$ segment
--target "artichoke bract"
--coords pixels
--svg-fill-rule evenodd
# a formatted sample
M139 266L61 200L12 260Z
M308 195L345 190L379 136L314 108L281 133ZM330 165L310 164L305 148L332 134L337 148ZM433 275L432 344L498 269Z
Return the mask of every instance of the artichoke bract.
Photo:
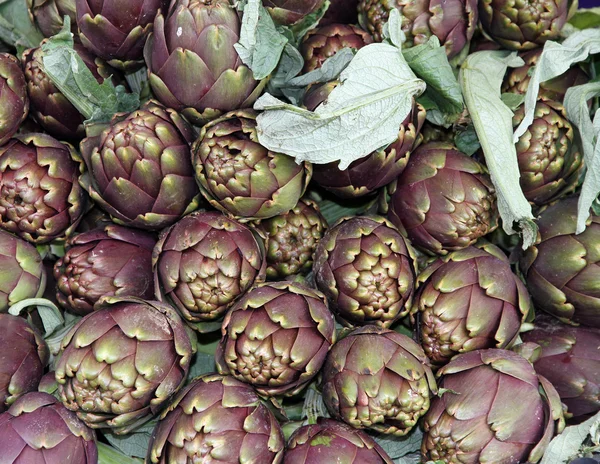
M225 112L241 108L251 107L266 83L259 84L253 77L251 70L243 64L234 46L239 40L241 23L235 8L226 0L173 0L167 15L162 13L156 17L153 34L148 39L144 53L149 72L149 81L156 98L165 105L178 111L195 124L201 125Z
M392 460L384 450L368 435L362 431L349 426L344 423L330 419L319 418L316 424L305 425L296 430L289 439L284 457L283 464L309 464L328 463L351 464L393 464Z
M570 0L479 0L479 17L481 26L487 35L505 48L512 50L529 50L543 46L546 41L560 39L560 32L567 21Z
M355 330L335 344L328 356L322 372L323 398L328 410L335 419L342 420L356 428L369 428L381 433L403 436L413 429L419 419L429 408L431 394L437 391L436 383L427 358L421 347L409 337L388 329L370 325Z
M324 296L316 291L294 282L279 282L261 284L247 292L245 296L235 304L227 314L222 327L222 337L217 349L215 356L218 371L222 374L231 374L239 380L251 384L263 396L293 395L301 391L319 372L331 347L335 341L335 323L333 315L329 310Z
M496 246L485 242L449 254L431 263L418 277L418 291L412 310L420 315L421 346L434 365L446 364L455 354L486 348L508 348L517 338L522 324L532 309L530 297L522 281L513 273L506 255Z
M327 222L321 214L317 203L303 197L293 209L286 213L260 222L260 228L265 232L267 239L266 257L267 261L267 277L272 280L283 279L293 275L307 275L313 268L313 255L327 227Z
M420 134L421 128L425 120L426 113L424 108L419 104L415 103L411 111L401 125L398 132L398 138L385 148L373 152L365 157L351 163L347 169L339 170L337 162L313 165L313 179L317 184L341 198L357 198L373 193L378 189L391 183L401 174L406 167L411 154L420 144L422 138Z
M600 217L592 214L587 221L587 227L583 233L575 235L578 196L571 196L550 206L542 212L537 223L539 228L536 243L522 254L520 261L520 267L525 276L526 283L536 308L545 311L566 323L577 324L600 328L600 272L597 264L600 260L596 251L600 238Z
M251 387L231 377L214 374L207 374L195 379L177 394L161 418L153 432L149 447L147 460L148 464L185 464L193 462L210 462L216 464L236 464L240 463L277 464L281 462L285 442L280 426L272 412L262 403L259 397Z
M22 58L23 65L31 107L31 113L46 132L62 140L73 141L80 141L85 135L84 122L85 118L75 107L59 90L43 70L43 53L41 47L24 51ZM100 84L106 79L114 75L115 71L88 51L80 43L74 43L74 49Z
M468 45L475 31L478 21L477 0L359 0L358 7L358 18L361 25L364 29L371 33L376 41L382 41L383 26L388 20L391 9L398 9L402 17L402 29L406 36L406 42L403 46L410 47L424 43L433 35L437 36L444 47L449 58L456 56L464 47Z
M58 463L81 464L98 464L98 452L95 440L95 433L79 420L74 413L65 408L55 397L47 393L32 391L15 402L8 411L0 415L0 450L2 450L2 462L8 464Z
M47 345L40 333L22 318L8 314L0 314L0 345L2 349L0 356L0 412L4 411L14 403L19 397L28 392L35 391L43 375L45 367L49 359L49 350ZM4 449L0 445L0 450Z
M351 48L357 50L373 41L369 34L357 26L340 24L332 24L327 26L317 28L308 32L303 39L300 48L304 61L303 74L312 71L321 67L326 60L334 55L340 50L344 48Z
M150 300L154 295L152 267L152 251L157 239L153 235L137 230L111 224L75 236L68 241L68 247L64 256L55 263L54 274L57 284L56 299L63 308L75 314L85 315L93 311L94 304L103 296L134 296Z
M45 291L47 275L40 254L34 246L10 233L0 230L0 313L7 311L10 306L24 299L41 297Z
M368 324L374 324L387 327L408 314L412 303L415 286L416 258L411 246L389 221L381 217L360 216L343 219L327 231L317 247L313 270L317 286L327 297L331 308L342 323L350 327Z
M424 462L429 460L460 464L495 463L518 464L522 462L538 462L555 433L560 433L564 427L564 419L559 396L553 386L544 378L537 375L529 361L510 350L488 349L460 354L437 373L443 376L439 384L444 393L432 400L431 407L424 419L424 435L421 450Z
M71 234L77 226L87 206L87 195L77 180L84 166L72 146L62 143L47 134L33 133L14 137L0 149L0 227L34 244L42 244Z
M299 22L307 16L317 11L323 4L325 0L262 0L263 5L269 13L275 23L288 26Z
M153 27L153 23L157 14L161 10L165 12L169 4L169 0L135 0L124 2L120 0L75 0L76 4L77 24L79 31L79 37L83 45L97 56L104 59L112 66L120 70L129 72L137 70L143 66L143 51L146 40Z
M564 324L553 318L541 314L536 317L534 329L522 334L523 341L537 344L540 348L540 353L534 361L534 367L537 373L548 379L556 389L562 401L566 406L574 421L580 421L600 411L600 355L598 348L600 344L600 329L581 327L575 327Z
M185 217L170 228L162 233L153 254L153 266L155 279L156 295L159 300L167 299L173 303L186 321L195 329L205 332L203 323L216 321L222 318L229 307L255 283L264 281L266 266L264 246L248 227L217 212L196 212Z
M76 9L76 0L27 0L30 13L35 23L45 37L50 37L56 35L62 30L64 23L64 17L69 15L71 22L71 30L77 36Z
M164 408L167 402L184 384L195 348L196 340L174 309L157 301L148 301L132 297L103 297L96 306L97 310L86 316L63 338L56 368L56 379L59 385L59 395L64 405L92 428L108 428L116 434L125 434L136 427L150 420Z
M197 181L201 192L211 206L243 222L273 217L290 211L298 202L304 193L312 175L312 165L308 163L297 164L293 157L268 150L259 143L256 128L256 113L251 110L237 110L205 125L193 147L193 161Z
M560 103L547 100L539 100L536 104L533 122L515 144L520 172L520 184L526 198L535 205L540 206L551 202L573 192L578 185L579 177L583 168L583 157L576 141L575 132L571 124L566 117L564 109ZM524 118L524 106L522 105L514 113L513 124L516 128Z
M19 62L15 56L7 53L0 53L0 82L2 86L2 92L0 96L0 145L3 145L18 131L21 124L27 117L29 110L29 98L27 92L27 87L26 80Z
M391 186L388 216L401 232L406 233L412 244L428 252L444 255L451 251L464 248L476 242L480 238L497 228L498 224L495 191L484 166L474 159L460 152L451 144L441 142L422 145L412 154L407 166L394 185Z
M190 144L193 139L193 129L181 115L150 100L133 113L115 115L109 126L98 136L85 138L81 144L81 152L89 170L82 175L81 182L93 200L111 216L115 222L128 226L151 230L161 229L174 223L182 216L196 209L199 205L199 195L190 158Z

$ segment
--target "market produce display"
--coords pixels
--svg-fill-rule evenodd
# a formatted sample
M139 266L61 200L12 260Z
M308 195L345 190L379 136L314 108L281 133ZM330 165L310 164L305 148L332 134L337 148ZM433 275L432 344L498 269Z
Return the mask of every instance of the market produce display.
M0 10L0 464L599 464L600 450L600 2L578 0L2 0Z

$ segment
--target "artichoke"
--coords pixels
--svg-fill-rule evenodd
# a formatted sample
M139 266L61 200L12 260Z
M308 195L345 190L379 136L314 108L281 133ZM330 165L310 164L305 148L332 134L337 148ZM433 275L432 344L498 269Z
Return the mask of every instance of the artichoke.
M536 104L534 118L532 123L516 144L517 155L521 175L520 180L521 187L527 199L534 204L540 206L551 202L572 192L577 187L580 175L583 168L583 158L575 138L575 133L571 124L567 119L562 105L556 102L539 100ZM524 106L522 105L514 112L513 123L516 128L524 118Z
M600 217L591 214L587 221L587 227L583 233L575 235L578 197L574 196L560 201L544 210L538 220L539 231L536 243L522 254L520 261L520 267L526 278L526 283L536 308L543 310L566 323L579 324L600 328L600 272L597 264L600 258L596 252L597 246L600 241Z
M8 314L0 314L0 345L2 349L0 356L0 412L4 411L25 393L33 391L37 389L49 359L49 352L48 347L40 333L22 318ZM0 450L4 449L0 445Z
M358 4L358 0L330 0L330 4L322 19L319 22L319 26L326 26L332 24L356 24L358 21L357 10Z
M95 202L111 215L115 222L132 227L153 230L161 229L174 223L181 217L197 208L199 204L199 196L190 159L190 144L193 139L193 129L179 114L151 101L132 113L115 115L109 126L99 136L86 138L81 144L81 151L89 171L81 177L81 182Z
M94 432L79 421L75 414L68 410L54 397L48 393L38 392L32 392L17 400L8 411L0 415L0 445L2 464L52 464L57 463L80 464L98 464L98 454Z
M560 36L560 32L567 20L570 0L479 0L479 17L481 26L487 35L505 48L512 50L529 50L543 46L547 40L557 40Z
M416 259L411 246L388 220L381 217L360 216L343 219L330 229L319 243L315 254L314 273L317 286L327 297L331 308L344 325L353 326L372 324L387 327L408 314L412 303L415 285Z
M31 113L42 127L50 134L62 140L79 141L85 136L84 122L85 118L75 107L59 90L43 70L43 53L41 47L27 50L23 53L22 59L27 85L27 89L31 105ZM103 61L97 58L88 51L80 43L74 43L74 49L98 82L103 84L103 80L115 75L115 71Z
M372 42L372 39L368 33L354 25L334 24L326 26L317 28L308 32L303 39L300 48L304 61L303 74L312 71L321 67L326 60L334 55L340 50L344 48L351 48L357 50Z
M153 255L153 266L155 279L156 295L159 300L167 299L172 302L186 321L195 329L204 332L203 323L220 320L238 297L245 293L253 284L264 280L266 267L264 245L248 227L224 216L218 212L199 212L190 214L162 233Z
M153 432L148 452L147 464L185 464L195 462L234 464L242 463L273 464L280 463L283 455L284 439L281 429L272 412L265 406L252 388L230 376L222 376L215 374L208 374L197 378L179 392L161 418Z
M262 0L263 5L269 13L276 24L288 26L299 22L309 15L315 12L324 5L324 0Z
M34 133L17 136L0 148L0 227L13 233L34 244L46 243L61 237L70 235L76 228L86 208L87 196L78 183L78 178L83 166L72 146L60 142L49 135Z
M0 82L2 86L2 92L0 95L0 146L5 144L18 130L21 124L27 117L29 110L29 101L25 76L16 57L7 53L0 53Z
M193 147L193 162L200 191L212 206L243 222L258 219L266 219L288 212L296 205L303 194L311 178L312 168L311 163L297 164L293 157L269 151L259 143L256 128L256 113L251 110L237 110L205 125Z
M147 42L144 53L149 72L150 85L157 99L165 105L178 111L195 124L201 125L227 111L250 107L262 91L266 81L261 84L254 80L251 70L243 64L234 46L239 40L241 23L237 13L227 0L174 0L167 15L159 14L154 22L154 31Z
M138 230L130 229L114 224L110 224L91 231L82 233L70 239L65 255L57 261L54 267L54 274L57 284L56 299L63 308L76 314L85 315L93 311L94 304L103 296L134 296L146 299L154 297L152 266L152 251L156 241L154 236Z
M421 141L420 131L425 119L425 109L419 104L415 103L412 110L400 126L397 139L385 148L373 152L365 157L355 161L345 170L339 170L337 162L313 165L313 179L317 184L341 198L352 198L361 197L372 193L395 180L405 169L412 151L420 145ZM309 93L308 97L314 97Z
M97 310L86 316L62 339L60 356L56 366L56 379L59 385L59 395L64 405L92 428L109 428L114 433L123 434L148 421L162 410L166 403L182 386L187 376L196 341L174 309L160 302L144 300L132 297L103 297L96 306Z
M567 90L571 87L587 83L589 79L585 72L578 67L572 67L563 74L550 80L540 83L539 90L539 98L556 101L562 103ZM530 70L537 65L542 52L540 48L518 54L524 60L525 64L519 67L510 69L503 81L502 88L502 93L515 93L524 95L527 91L530 80Z
M319 418L316 424L306 425L298 429L293 433L288 442L283 464L309 464L328 463L349 464L393 464L392 460L383 449L367 434L344 423L329 419Z
M456 56L464 47L468 45L475 31L478 21L477 0L359 0L358 7L358 18L361 26L373 35L374 39L378 42L382 41L383 26L388 20L390 11L395 8L400 11L402 18L402 29L406 36L406 42L403 46L410 47L424 43L433 35L437 36L440 42L444 47L449 58Z
M441 365L446 363L456 354L487 348L507 348L517 339L521 325L532 310L530 298L524 284L512 271L508 260L502 251L494 245L485 242L449 254L431 263L418 277L418 291L412 311L418 312L420 323L421 345L433 364Z
M76 12L76 0L27 0L28 5L31 17L42 33L46 37L50 37L59 33L62 29L64 25L64 17L69 15L71 22L71 29L74 34L77 35Z
M406 435L416 424L419 419L429 408L431 393L437 391L436 384L428 360L420 346L407 336L388 329L370 325L355 330L335 344L328 356L322 371L323 398L328 410L335 419L342 420L356 428L369 428L378 432L399 436Z
M77 25L79 29L79 37L83 45L95 55L105 60L112 66L120 70L129 72L137 70L143 66L143 51L146 40L152 29L154 19L160 10L167 11L169 0L131 0L125 2L121 0L76 0Z
M451 251L463 249L474 243L481 237L497 228L498 224L498 213L496 207L495 191L484 166L475 160L460 152L449 143L440 142L421 145L412 155L405 170L390 189L389 218L411 241L414 245L428 252L444 255Z
M46 285L46 272L40 255L35 247L23 240L7 232L0 230L0 313L7 311L9 307L22 300L29 298L37 298L43 295Z
M286 395L291 396L302 390L319 372L331 347L335 341L335 324L333 315L329 310L324 296L318 292L292 281L261 284L247 292L245 296L235 304L227 314L222 327L222 337L215 356L218 372L224 375L229 374L255 387L259 394L266 396Z
M267 249L266 253L267 267L267 277L272 280L284 279L293 275L306 275L312 270L314 252L327 227L327 222L321 214L317 203L311 200L302 198L294 208L287 213L262 221L260 226L267 236Z
M437 373L443 376L438 386L446 392L432 400L431 407L423 422L425 432L421 449L424 461L433 460L453 464L501 463L516 464L523 462L535 463L540 459L553 436L564 428L564 419L559 396L553 386L544 378L536 374L531 364L524 358L510 351L495 349L489 349L460 354Z

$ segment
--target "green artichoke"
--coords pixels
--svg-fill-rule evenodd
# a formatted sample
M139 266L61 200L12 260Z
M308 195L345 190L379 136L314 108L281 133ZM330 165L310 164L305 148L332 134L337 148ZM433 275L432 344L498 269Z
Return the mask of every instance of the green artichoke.
M4 412L9 407L20 397L26 393L37 389L49 359L49 352L48 347L40 333L22 318L8 314L0 314L0 345L2 349L0 356L0 412ZM0 450L4 449L0 445Z
M313 255L319 241L322 237L327 227L327 222L321 214L317 203L311 200L302 198L293 209L286 213L260 222L260 227L267 235L267 250L266 254L267 264L267 277L272 280L283 279L296 274L305 275L311 271L313 266Z
M151 101L132 113L115 115L109 126L99 136L86 138L81 144L81 151L89 170L81 177L81 182L95 202L112 216L115 222L132 227L153 230L161 229L174 223L182 216L196 209L199 205L199 196L190 159L190 144L193 139L193 129L179 114Z
M331 415L336 419L342 420L356 428L369 428L378 432L400 436L405 435L416 425L418 420L429 408L431 393L437 391L436 384L428 360L420 346L408 337L394 331L371 325L357 329L335 344L328 356L322 372L323 399Z
M72 146L60 142L48 135L35 133L17 136L0 148L0 228L7 230L34 244L42 244L71 234L77 226L86 208L87 196L78 183L78 178L83 168L83 164Z
M600 411L600 355L598 348L600 344L600 329L565 325L554 318L541 314L536 317L535 328L521 335L524 342L538 344L540 352L534 361L534 367L537 373L548 379L556 389L562 401L566 406L574 421L580 421Z
M524 358L510 351L497 349L488 349L461 354L437 373L443 376L439 384L444 393L432 400L431 406L423 422L425 432L421 449L424 461L441 461L451 464L505 463L513 464L538 462L555 433L560 433L564 427L564 419L559 396L553 386L544 378L536 374L531 364Z
M15 402L8 411L0 415L0 445L2 464L56 464L60 463L77 464L98 464L98 453L94 431L85 426L72 412L68 410L54 397L47 393L32 391Z
M62 340L61 349L56 367L56 379L59 385L59 395L64 405L92 428L109 428L115 434L125 434L149 420L160 412L169 400L183 385L187 376L196 341L174 309L159 302L130 297L104 297L97 303L96 310L84 317Z
M314 273L317 286L327 297L331 308L342 323L350 327L371 324L387 327L408 314L412 303L415 286L416 258L411 246L388 220L381 217L360 216L343 219L330 229L319 243L315 253Z
M249 228L217 212L199 212L190 214L162 233L153 254L153 265L157 298L162 301L166 299L172 302L184 319L194 328L200 331L204 331L205 322L213 322L222 319L228 308L255 283L264 281L266 265L264 247L261 239L257 238ZM207 326L207 331L213 326Z
M339 170L337 162L313 165L313 179L317 184L341 198L357 198L373 193L378 189L393 182L404 170L412 153L421 143L420 131L425 119L425 110L420 104L415 103L412 110L400 126L397 139L385 148L373 152L365 157L355 161L345 170Z
M45 290L47 275L40 255L35 247L23 240L7 232L0 230L0 313L7 311L9 307L24 299L41 297Z
M64 17L69 15L71 22L71 29L74 34L77 34L76 11L76 0L27 0L28 5L31 17L42 33L46 37L50 37L59 33L62 29L64 25Z
M131 229L112 224L82 233L69 239L66 254L55 263L54 274L57 284L56 299L63 308L75 314L85 315L93 311L94 304L103 296L132 296L148 299L154 297L154 290L152 268L152 251L157 239L154 236L139 230Z
M410 47L424 43L433 35L437 36L444 47L449 58L456 56L464 47L468 45L475 31L478 21L477 0L359 0L358 7L358 17L360 25L366 30L371 33L376 41L382 41L382 33L384 24L388 21L390 11L395 8L400 11L402 18L402 29L406 36L406 42L403 46Z
M524 284L512 271L506 255L494 245L485 242L451 253L431 263L418 277L418 291L412 310L419 315L421 340L421 345L433 364L440 365L444 364L457 354L485 348L506 348L511 346L518 337L521 325L532 310L530 298Z
M196 462L231 464L245 463L268 464L279 464L283 456L284 439L280 426L272 412L265 406L252 388L230 376L222 376L215 374L207 374L195 379L177 394L159 421L153 433L149 447L147 460L147 464L185 464Z
M77 25L79 29L79 37L83 45L95 55L105 60L116 69L129 72L137 70L143 66L143 51L146 40L153 27L153 22L159 10L166 11L169 5L169 0L130 0L126 1L118 0L76 0Z
M152 89L157 99L167 106L178 111L195 124L201 125L227 111L250 107L262 91L266 81L260 84L254 80L251 70L243 64L234 46L239 40L241 23L236 11L227 0L174 0L167 14L158 14L154 24L154 31L147 42L144 53Z
M575 138L575 132L571 124L566 117L564 109L560 103L556 102L539 100L536 104L534 118L532 123L516 144L517 154L520 172L520 184L526 198L535 205L542 206L573 192L577 186L583 166L583 158ZM513 119L513 124L516 128L524 118L524 108L522 104L515 112Z
M247 292L245 296L235 304L227 314L222 327L222 337L215 356L218 372L224 375L230 374L239 380L251 384L262 396L294 395L303 389L319 372L331 347L335 341L335 323L333 315L329 310L324 296L316 291L294 282L278 282L261 284Z
M317 11L324 4L324 0L262 0L263 5L267 10L271 16L274 22L280 25L288 26L299 22L307 16Z
M283 464L313 464L324 463L351 464L393 464L392 460L382 448L368 434L349 426L344 423L329 419L319 418L316 424L305 425L294 432L288 442Z
M193 162L200 191L213 207L243 222L270 218L288 212L296 205L306 189L312 174L312 167L311 163L297 164L293 158L286 155L272 152L260 145L256 131L256 113L251 110L237 110L209 123L202 128L200 135L193 147Z
M589 78L581 68L577 67L572 67L562 75L547 81L540 83L539 93L539 97L545 100L551 100L563 103L565 92L571 87L584 84L588 82ZM515 68L511 68L505 77L502 86L502 93L515 93L524 95L527 91L531 77L530 76L530 70L537 65L542 52L541 48L521 53L518 55L524 60L525 65Z
M303 38L300 49L304 62L303 74L312 71L321 67L326 60L334 55L340 50L344 48L351 48L357 50L372 42L371 36L359 27L352 25L336 24L332 24L327 26L314 29L308 32Z
M530 50L544 45L547 40L557 40L560 36L560 32L567 20L569 5L569 0L479 0L479 17L481 26L487 35L504 47L511 50Z
M536 308L543 310L566 323L577 324L600 328L600 272L597 264L600 260L596 251L600 238L600 217L592 215L588 218L586 230L582 234L575 235L578 196L572 196L552 205L543 211L538 221L539 230L536 243L522 254L520 261L520 267L526 279L526 283Z
M84 122L85 118L75 107L59 90L43 70L43 54L40 46L38 48L26 50L23 54L22 59L27 85L27 89L31 105L31 113L46 132L62 140L79 141L85 136ZM116 72L103 61L93 55L80 44L75 42L74 49L100 84Z
M476 242L479 238L496 229L498 225L495 191L484 166L475 160L460 152L452 144L440 142L421 145L411 156L406 168L397 180L396 184L390 187L389 218L411 240L412 244L428 252L444 255L451 251L463 249Z
M21 124L27 117L29 110L29 101L25 76L16 57L7 53L0 53L0 82L2 86L2 92L0 95L0 145L3 145L18 131Z

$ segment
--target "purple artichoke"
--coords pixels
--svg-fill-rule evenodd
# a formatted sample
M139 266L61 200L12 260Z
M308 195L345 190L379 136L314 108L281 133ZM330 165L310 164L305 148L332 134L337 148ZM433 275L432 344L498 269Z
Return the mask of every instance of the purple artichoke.
M180 392L176 396L162 416L153 433L148 451L147 464L185 464L193 462L202 462L218 464L236 464L241 463L274 464L280 463L283 456L284 439L280 426L272 412L265 406L252 388L230 376L222 376L215 374L207 374L195 379Z
M48 135L35 133L17 136L0 148L0 227L21 237L34 244L41 244L69 235L74 231L86 208L87 196L77 180L84 167L72 146L60 142Z
M30 13L35 23L45 37L50 37L59 33L62 29L64 25L64 17L69 15L71 22L71 29L73 34L77 35L76 10L76 0L27 0Z
M293 282L262 283L251 290L233 306L226 316L222 328L222 338L215 355L218 371L223 375L230 374L239 380L251 384L262 396L294 395L303 389L319 372L331 347L335 341L335 324L333 315L329 310L324 296L318 292Z
M26 80L19 62L15 56L7 53L0 53L0 83L2 86L2 92L0 95L0 146L5 144L18 130L21 124L27 117L29 110L29 99L27 93L27 89Z
M54 266L54 276L57 282L56 298L60 305L67 310L76 314L83 315L92 312L95 304L102 296L132 296L148 299L152 298L154 294L152 267L152 251L157 239L153 235L137 230L111 224L100 228L77 235L69 240L65 256L59 259Z
M358 4L358 0L330 0L330 4L323 18L319 22L319 26L326 26L332 24L356 24L358 21L357 8Z

